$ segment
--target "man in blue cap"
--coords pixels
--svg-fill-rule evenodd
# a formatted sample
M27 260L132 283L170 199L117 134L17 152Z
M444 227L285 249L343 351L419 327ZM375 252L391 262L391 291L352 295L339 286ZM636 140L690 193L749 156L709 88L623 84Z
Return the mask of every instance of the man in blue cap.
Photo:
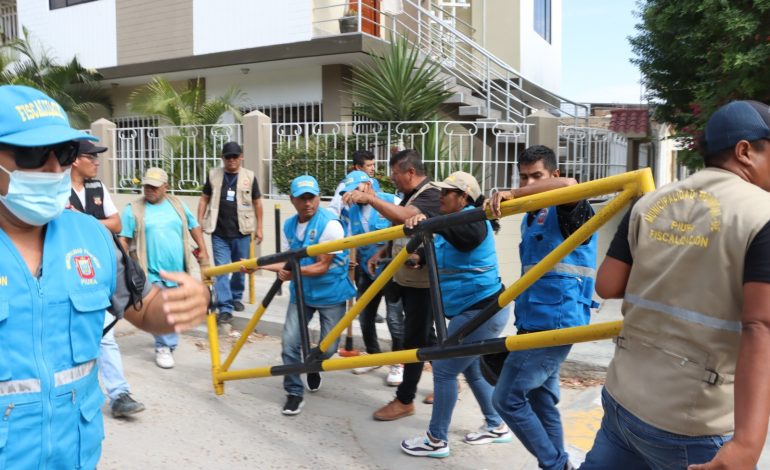
M325 337L344 315L346 301L355 296L355 289L348 276L348 254L346 250L301 259L300 263L306 321L310 321L315 312L319 312L321 327L321 338ZM320 207L320 189L316 179L308 174L294 178L291 184L291 202L298 214L285 221L281 235L282 251L300 249L311 245L345 238L345 232L340 220L329 210ZM282 335L282 358L284 364L294 364L302 362L300 325L293 281L290 288L291 296ZM298 374L284 376L284 388L287 393L287 400L281 412L285 415L298 415L304 403L303 396L305 390ZM280 263L261 268L276 272L282 281L291 281L292 273ZM310 392L317 392L321 385L320 373L309 373L306 377L306 386ZM338 339L321 357L325 360L337 351Z
M608 373L603 396L604 418L591 451L581 469L688 468L692 470L755 469L765 443L770 408L770 220L770 106L754 101L734 101L718 109L707 122L702 147L706 167L689 177L642 196L621 223L597 275L596 292L604 298L623 298L624 323Z
M0 422L0 457L7 468L71 468L94 469L99 461L104 433L101 412L104 398L98 383L96 362L106 309L143 329L155 333L186 330L202 322L211 296L205 286L185 273L163 273L164 277L177 283L179 287L162 292L145 284L114 243L110 234L95 217L64 209L71 192L70 168L78 153L78 139L97 140L70 127L62 106L40 91L25 86L1 86L0 91L0 256L3 260L0 276L0 407L3 418Z
M381 352L376 329L376 317L381 298L385 295L388 328L391 335L393 351L403 350L403 311L400 299L394 298L386 293L387 286L376 294L359 316L359 320L367 354L375 354ZM391 227L391 222L374 209L370 204L351 203L343 211L343 223L348 224L350 235L357 235ZM356 190L369 193L382 200L395 205L400 204L401 199L392 194L379 191L374 188L372 178L364 171L357 170L349 173L343 181L340 193L343 197L346 193ZM360 269L357 270L357 289L359 298L369 287L382 269L378 268L370 272L368 263L374 254L384 248L385 241L357 248L356 261ZM402 381L403 365L392 365L386 381L388 385L397 386ZM378 368L380 366L367 366L353 369L353 373L359 375Z

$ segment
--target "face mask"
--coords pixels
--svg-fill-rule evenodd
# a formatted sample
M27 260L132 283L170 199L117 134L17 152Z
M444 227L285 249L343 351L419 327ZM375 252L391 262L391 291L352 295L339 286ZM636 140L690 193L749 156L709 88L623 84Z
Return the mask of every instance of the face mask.
M54 219L62 213L68 201L71 191L71 180L69 168L62 173L34 172L15 170L11 172L0 165L1 170L8 174L10 178L7 195L0 195L0 200L11 213L25 223L36 226L42 226Z

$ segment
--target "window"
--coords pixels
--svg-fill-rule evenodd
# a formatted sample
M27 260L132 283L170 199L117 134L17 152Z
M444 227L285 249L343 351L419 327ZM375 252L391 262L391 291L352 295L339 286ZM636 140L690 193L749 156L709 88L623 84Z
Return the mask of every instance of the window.
M534 0L534 28L537 33L551 44L551 0Z
M49 9L51 10L63 8L89 2L96 1L94 0L49 0Z

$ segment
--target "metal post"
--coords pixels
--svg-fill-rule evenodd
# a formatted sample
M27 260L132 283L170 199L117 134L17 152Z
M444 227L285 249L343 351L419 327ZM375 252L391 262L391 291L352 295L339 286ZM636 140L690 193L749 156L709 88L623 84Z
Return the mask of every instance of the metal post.
M299 321L301 345L303 361L307 358L310 352L310 347L307 318L305 312L305 305L302 287L302 278L300 272L301 267L297 258L293 257L290 262L292 273L292 279L294 283L295 294Z
M422 237L424 251L428 273L429 282L431 287L430 292L431 304L433 312L437 338L439 345L443 344L447 337L447 333L446 324L437 263L432 233L424 233Z
M281 250L281 221L280 204L275 204L274 209L274 219L275 241L275 252L280 254ZM276 295L282 296L283 294L281 285L280 284ZM276 273L276 279L278 279L278 275Z

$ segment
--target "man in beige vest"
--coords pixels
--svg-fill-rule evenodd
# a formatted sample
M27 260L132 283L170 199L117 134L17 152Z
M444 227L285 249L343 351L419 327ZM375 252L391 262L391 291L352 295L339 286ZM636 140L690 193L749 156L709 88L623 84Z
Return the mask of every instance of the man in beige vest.
M368 204L394 225L403 224L406 219L421 213L429 217L439 215L440 191L430 183L431 179L427 176L421 157L416 150L408 149L394 154L390 160L391 179L396 187L403 195L401 203L397 205L385 201L377 197L376 193L357 190L347 192L343 198L345 204ZM402 300L404 312L404 330L403 348L408 349L423 347L435 344L434 320L427 274L419 265L404 266L394 276L395 284L394 288L398 289ZM402 383L397 387L396 398L374 413L374 419L382 421L389 421L414 414L414 399L424 363L405 364ZM386 256L387 247L373 255L368 262L372 273L378 259ZM392 254L396 254L407 243L405 238L393 242Z
M174 283L161 277L161 272L189 272L194 266L195 262L192 252L191 237L199 249L198 260L201 266L208 266L209 260L201 229L192 213L180 199L166 193L168 186L168 174L160 168L149 168L142 179L143 197L136 199L124 208L121 215L122 228L119 240L144 269L150 282L162 288L176 287ZM178 336L176 332L163 335L155 335L156 364L160 367L168 369L174 366L173 352L178 344Z
M754 470L766 439L770 404L770 193L770 107L754 101L734 101L718 109L708 120L703 141L706 168L685 179L643 196L622 221L597 276L596 292L604 298L623 298L624 327L617 339L603 394L604 420L582 470L631 468L709 470L721 469Z
M223 146L222 153L223 166L211 169L201 195L197 211L198 219L202 221L203 230L211 236L212 248L215 265L227 264L248 258L250 245L251 235L255 235L255 243L261 243L263 236L263 212L260 190L254 172L242 167L243 153L239 143L229 142ZM234 273L229 276L217 276L215 286L218 304L218 323L229 323L232 319L232 311L243 311L244 273Z

